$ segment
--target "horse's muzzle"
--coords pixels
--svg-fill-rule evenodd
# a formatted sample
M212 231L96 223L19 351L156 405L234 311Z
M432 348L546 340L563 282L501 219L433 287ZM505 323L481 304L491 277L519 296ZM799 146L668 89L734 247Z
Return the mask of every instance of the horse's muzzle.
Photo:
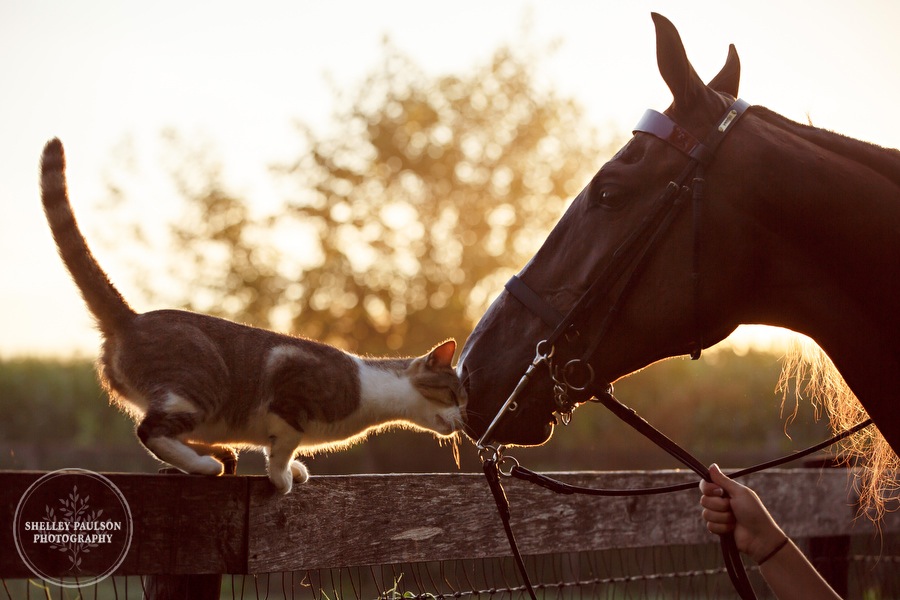
M503 445L532 446L543 444L551 437L556 420L549 402L541 402L539 398L523 395L517 402L515 410L505 412L491 434L491 440L485 440L486 443ZM475 442L481 438L503 405L511 390L497 390L497 382L487 377L479 377L485 370L469 371L464 362L459 368L460 376L468 397L463 432Z

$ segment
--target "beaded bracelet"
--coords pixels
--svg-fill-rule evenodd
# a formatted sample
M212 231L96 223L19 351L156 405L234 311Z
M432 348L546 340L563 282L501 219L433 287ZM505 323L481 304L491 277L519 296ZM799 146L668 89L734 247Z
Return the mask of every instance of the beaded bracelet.
M770 559L787 545L790 539L786 536L784 540L780 543L770 552L760 560L757 562L757 566L761 567L764 563Z

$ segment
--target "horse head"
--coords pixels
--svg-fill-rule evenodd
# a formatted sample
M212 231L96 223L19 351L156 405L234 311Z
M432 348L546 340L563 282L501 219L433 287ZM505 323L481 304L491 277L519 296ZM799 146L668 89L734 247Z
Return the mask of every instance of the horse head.
M755 268L737 240L745 226L739 217L740 203L720 199L740 197L744 181L732 158L743 149L738 135L723 139L712 161L705 160L705 197L699 213L690 209L693 175L673 190L672 183L691 161L686 142L705 139L737 97L740 74L739 58L731 45L723 69L705 85L690 64L677 30L666 18L655 14L658 68L674 99L664 114L677 126L667 140L640 130L602 167L571 204L539 250L518 275L518 284L534 301L506 290L498 296L469 336L461 355L459 370L469 394L466 431L474 440L482 436L536 354L549 355L551 335L553 357L540 363L516 400L516 411L502 418L491 431L491 440L501 444L538 445L549 439L561 410L554 388L567 378L578 380L567 389L571 408L584 401L604 385L663 358L696 352L725 338L738 323L719 309L744 302L740 289L720 283L747 277ZM667 192L674 210L659 211L660 201ZM553 315L570 317L559 332ZM717 272L715 281L703 279L703 273Z

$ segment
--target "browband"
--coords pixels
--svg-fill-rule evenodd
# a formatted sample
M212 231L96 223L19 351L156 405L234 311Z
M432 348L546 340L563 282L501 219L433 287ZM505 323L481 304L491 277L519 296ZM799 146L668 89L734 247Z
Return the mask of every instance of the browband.
M684 154L702 164L708 164L714 155L717 147L729 129L744 113L751 104L741 99L737 99L726 112L717 126L711 133L706 143L702 143L689 132L664 114L651 109L646 110L643 116L633 130L633 133L641 132L650 134L666 142Z

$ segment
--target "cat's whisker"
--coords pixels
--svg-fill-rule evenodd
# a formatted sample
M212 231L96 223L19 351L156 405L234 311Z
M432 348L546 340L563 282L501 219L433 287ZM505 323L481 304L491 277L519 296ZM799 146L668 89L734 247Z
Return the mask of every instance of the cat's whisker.
M493 417L493 413L486 413L479 411L472 411L467 408L466 413L468 418L475 417Z
M442 446L446 444L450 446L455 465L456 465L457 469L461 469L460 448L461 432L458 430L447 436L444 436L439 438L440 443Z
M471 372L467 371L464 377L462 378L461 383L464 389L467 389L467 384L469 379L480 371L485 369L487 367L480 367Z

